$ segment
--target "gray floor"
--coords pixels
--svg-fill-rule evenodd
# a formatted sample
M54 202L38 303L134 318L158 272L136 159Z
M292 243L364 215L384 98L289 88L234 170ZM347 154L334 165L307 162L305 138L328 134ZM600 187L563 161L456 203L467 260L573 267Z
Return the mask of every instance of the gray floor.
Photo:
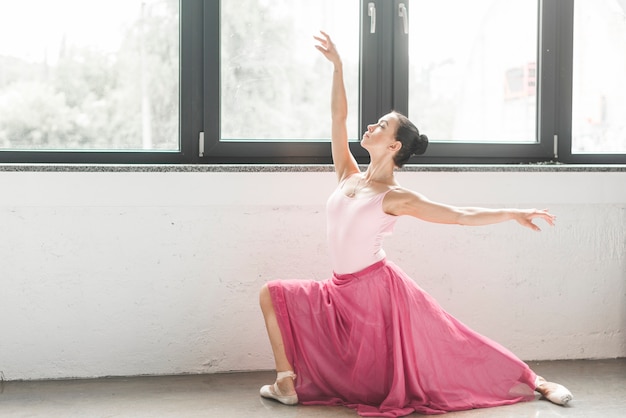
M114 378L87 380L11 382L0 384L0 417L199 417L254 418L357 417L356 413L348 408L340 407L283 406L272 401L264 400L258 396L258 390L261 385L272 381L275 376L272 372L161 377ZM559 407L537 397L535 401L502 407L450 413L446 417L465 418L484 417L489 418L512 417L535 418L558 417L583 417L626 418L626 359L613 360L532 362L531 367L539 374L565 385L573 392L575 398L569 407Z

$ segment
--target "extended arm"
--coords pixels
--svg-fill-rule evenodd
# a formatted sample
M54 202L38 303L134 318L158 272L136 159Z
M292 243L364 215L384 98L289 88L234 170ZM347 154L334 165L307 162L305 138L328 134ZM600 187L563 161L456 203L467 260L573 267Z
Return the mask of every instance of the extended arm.
M315 47L334 65L331 95L331 109L332 127L331 132L333 161L339 181L354 173L359 172L358 164L349 149L347 129L347 123L348 109L343 77L343 67L341 59L336 48L328 34L321 32L323 37L313 37L320 43Z
M509 208L501 209L476 208L472 207L457 207L434 202L417 193L404 189L397 189L388 193L385 198L383 207L386 212L393 215L409 215L430 222L446 224L454 224L472 226L488 225L513 220L523 226L539 232L539 227L532 222L536 218L544 219L550 226L554 225L556 217L546 210L526 209L513 209Z

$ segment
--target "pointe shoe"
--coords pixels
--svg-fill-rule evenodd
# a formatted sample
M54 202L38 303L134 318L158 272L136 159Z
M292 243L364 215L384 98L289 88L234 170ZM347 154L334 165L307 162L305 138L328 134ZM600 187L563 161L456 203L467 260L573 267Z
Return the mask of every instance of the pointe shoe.
M291 371L284 372L278 372L276 382L272 385L266 385L260 388L260 396L266 398L273 399L283 404L288 405L296 405L298 402L298 398L296 392L292 395L284 395L280 390L277 384L278 381L287 378L291 378L294 380L296 379L296 375Z
M569 390L562 385L555 383L551 382L547 382L543 377L538 376L536 380L536 390L540 393L547 399L553 403L564 406L568 404L573 398L573 396Z

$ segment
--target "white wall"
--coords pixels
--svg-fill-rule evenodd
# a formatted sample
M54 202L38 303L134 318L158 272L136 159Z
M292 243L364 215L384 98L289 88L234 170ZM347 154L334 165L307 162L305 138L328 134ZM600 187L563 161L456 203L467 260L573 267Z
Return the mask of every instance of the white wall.
M257 300L261 284L275 278L325 279L331 274L325 244L325 200L335 186L333 172L230 173L216 172L0 172L0 370L6 380L121 375L199 373L273 368L273 364ZM558 217L558 226L536 234L513 223L477 228L428 224L412 219L401 219L386 244L387 254L457 317L479 331L505 345L525 360L626 357L626 172L425 172L399 172L400 183L420 191L435 200L465 205L549 207Z

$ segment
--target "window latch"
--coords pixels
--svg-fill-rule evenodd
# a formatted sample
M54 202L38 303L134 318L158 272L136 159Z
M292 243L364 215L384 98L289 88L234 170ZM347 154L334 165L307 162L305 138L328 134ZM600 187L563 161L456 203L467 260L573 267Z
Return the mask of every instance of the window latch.
M374 2L369 2L368 5L368 16L370 16L370 33L373 33L372 34L376 32L376 7Z
M558 160L558 134L554 134L553 137L553 147L554 159L557 160Z
M199 146L199 157L204 157L205 153L205 143L204 132L199 132L198 144Z
M400 3L398 7L398 16L402 18L403 24L404 34L408 34L409 33L408 28L408 16L407 9L405 3Z

